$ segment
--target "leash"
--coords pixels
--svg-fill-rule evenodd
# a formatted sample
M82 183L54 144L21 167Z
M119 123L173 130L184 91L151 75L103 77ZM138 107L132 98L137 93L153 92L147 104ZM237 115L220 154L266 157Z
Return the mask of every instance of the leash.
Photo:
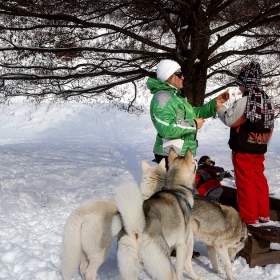
M193 194L194 194L194 190L190 188L189 188L186 186L182 184L179 185L188 190Z
M188 207L191 213L193 210L190 204L186 198L185 198L181 195L175 192L173 192L169 190L165 190L165 192L169 192L175 194L181 199L185 202ZM181 184L178 186L180 186L186 189L192 193L193 194L194 194L194 190L190 188L189 188L186 186Z
M187 200L187 199L182 196L181 195L176 193L176 195L184 201L188 207L190 211L191 213L193 210L190 204Z
M181 195L176 193L176 195L184 201L188 207L191 213L193 210L193 209L190 204L187 200L187 199L182 196ZM194 190L182 184L179 185L181 186L189 191L193 194L194 194Z

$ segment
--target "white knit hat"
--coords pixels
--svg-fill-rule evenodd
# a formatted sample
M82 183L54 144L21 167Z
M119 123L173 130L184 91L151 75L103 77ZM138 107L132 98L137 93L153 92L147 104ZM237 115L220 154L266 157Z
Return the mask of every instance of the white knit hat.
M157 78L161 80L161 81L165 81L177 70L181 68L181 66L175 61L167 59L163 59L165 60L161 60L157 66Z

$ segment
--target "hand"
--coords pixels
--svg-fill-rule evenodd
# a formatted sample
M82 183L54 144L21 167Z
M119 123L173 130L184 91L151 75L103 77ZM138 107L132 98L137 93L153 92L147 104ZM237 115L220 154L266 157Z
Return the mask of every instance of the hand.
M226 102L229 98L229 89L227 89L227 90L216 97L216 101L220 101L222 103Z
M218 100L216 100L216 111L217 111L223 108L226 108L226 106L225 106Z
M197 127L197 129L200 129L205 121L203 118L198 118L194 119L196 123Z

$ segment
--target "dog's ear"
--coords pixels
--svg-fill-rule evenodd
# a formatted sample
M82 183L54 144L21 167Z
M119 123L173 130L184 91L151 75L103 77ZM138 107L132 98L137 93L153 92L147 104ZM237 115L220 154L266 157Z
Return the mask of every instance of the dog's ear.
M193 154L190 148L187 148L185 155L185 160L190 161L188 160L193 160L194 156L193 158Z
M190 167L192 165L194 169L193 170L194 173L196 173L197 169L197 162L194 158L193 154L190 148L188 148L185 154L184 161L185 159L186 165L187 163Z
M174 161L178 156L174 148L172 147L171 147L169 152L168 159L168 163L169 167L171 166Z
M142 161L142 172L144 172L151 166L149 164L144 161Z
M164 158L160 161L159 166L165 171L166 171L165 158Z
M187 148L185 155L185 156L193 158L193 156L192 152L190 148Z

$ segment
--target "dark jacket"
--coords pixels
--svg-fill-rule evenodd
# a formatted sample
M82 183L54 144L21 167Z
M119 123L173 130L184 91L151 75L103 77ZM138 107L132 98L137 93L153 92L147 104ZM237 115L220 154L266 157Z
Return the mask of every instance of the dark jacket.
M253 154L266 154L268 144L274 128L264 128L263 123L254 123L248 120L244 115L245 110L247 102L247 96L246 96L239 99L234 102L232 107L230 108L219 110L217 113L222 122L231 127L230 132L229 147L235 152L239 152Z
M253 123L248 120L242 124L238 127L230 129L230 133L229 146L233 151L238 152L253 154L265 154L267 151L267 146L269 142L273 130L272 128L268 129L268 128L265 129L263 123Z

